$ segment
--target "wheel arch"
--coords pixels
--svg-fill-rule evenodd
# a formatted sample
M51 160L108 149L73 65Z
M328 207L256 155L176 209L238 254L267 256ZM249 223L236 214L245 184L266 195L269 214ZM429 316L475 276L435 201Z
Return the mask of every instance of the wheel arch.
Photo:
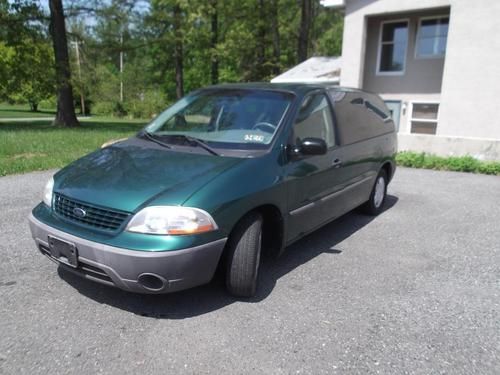
M381 170L384 170L386 173L388 183L389 182L391 181L394 174L394 171L395 169L392 163L393 162L387 161L381 165Z
M263 204L249 210L238 219L229 232L229 237L233 234L239 223L248 215L257 212L263 217L262 232L262 250L264 254L278 255L284 247L284 243L285 225L283 215L278 206L274 204Z

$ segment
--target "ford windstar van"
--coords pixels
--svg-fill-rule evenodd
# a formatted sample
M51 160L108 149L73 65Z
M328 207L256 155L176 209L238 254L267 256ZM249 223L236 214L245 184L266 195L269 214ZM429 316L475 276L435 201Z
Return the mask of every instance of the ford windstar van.
M262 83L213 86L195 91L168 108L135 136L100 149L72 163L55 174L46 185L42 202L34 208L29 218L31 231L39 251L64 268L93 281L134 292L147 293L165 293L189 288L209 282L219 266L225 271L227 289L232 295L248 297L256 293L261 255L265 252L281 253L286 246L360 205L368 214L375 215L382 211L388 185L395 172L396 137L394 124L384 103L377 95L354 89L312 84L268 84Z

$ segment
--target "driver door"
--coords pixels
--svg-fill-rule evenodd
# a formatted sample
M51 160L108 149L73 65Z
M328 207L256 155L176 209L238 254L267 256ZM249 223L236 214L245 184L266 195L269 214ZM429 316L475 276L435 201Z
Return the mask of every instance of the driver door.
M338 150L334 124L330 102L324 93L320 92L305 97L295 120L289 139L288 147L297 147L303 138L321 138L326 142L328 150L324 155L300 155L287 161L286 172L288 219L287 242L290 242L322 225L334 215L330 210L332 202L327 198L337 191L342 180L342 166L337 157Z

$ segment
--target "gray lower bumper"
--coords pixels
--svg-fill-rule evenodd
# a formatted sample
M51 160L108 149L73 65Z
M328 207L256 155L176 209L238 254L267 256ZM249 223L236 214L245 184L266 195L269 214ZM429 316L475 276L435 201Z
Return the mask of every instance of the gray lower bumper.
M129 291L141 293L166 293L181 290L208 283L211 279L216 269L226 241L225 238L196 247L173 251L156 252L136 251L109 246L80 238L53 228L37 220L34 216L30 215L29 220L31 232L39 250L53 260L50 256L48 241L48 235L75 244L78 252L78 267L76 268L60 263L63 268L86 278L103 284L110 285Z

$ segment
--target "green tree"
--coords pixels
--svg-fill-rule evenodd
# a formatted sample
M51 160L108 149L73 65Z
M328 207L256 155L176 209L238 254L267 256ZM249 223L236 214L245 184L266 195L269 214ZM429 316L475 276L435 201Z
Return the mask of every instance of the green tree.
M14 48L9 46L5 43L0 41L0 100L5 100L9 99L9 93L10 83L12 76L12 71L13 61L15 54Z
M340 56L342 48L343 24L343 15L337 10L329 8L320 8L315 19L311 33L311 43L312 53L316 55L329 56Z
M187 40L192 20L189 16L195 13L196 9L194 2L188 4L188 0L153 0L151 3L151 12L146 21L149 31L149 35L153 36L155 45L150 52L152 57L156 62L156 67L164 74L171 73L173 67L173 76L175 84L175 93L177 98L184 96L184 76L185 54L188 44Z
M10 71L11 77L9 81L9 99L17 102L21 102L25 101L29 103L31 111L37 111L40 101L50 98L54 92L54 72L50 67L51 63L54 59L50 44L46 41L39 41L36 43L31 43L30 39L17 45L14 50L15 52L11 59L11 67Z
M113 0L106 1L88 0L73 0L66 4L69 36L67 42L63 43L59 31L51 35L63 52L51 55L58 61L68 60L67 68L60 68L65 65L57 64L58 92L61 99L61 83L67 82L78 96L84 97L86 102L93 102L97 111L107 113L149 116L188 91L213 83L224 82L265 81L312 55L340 55L343 16L338 11L322 7L319 0ZM12 44L16 38L28 49L34 46L34 35L44 35L44 47L47 41L47 29L43 14L35 0L0 0L0 22L9 26L0 30L0 80L0 96L5 97L6 88L16 79L20 98L29 96L34 103L37 99L33 92L42 92L49 87L49 75L30 81L29 77L37 77L39 62L47 59L46 48L42 47L26 60L32 71L21 63L13 74L13 59L25 53ZM66 59L62 48L67 45L72 46ZM59 4L62 8L61 0L50 0L49 5ZM61 12L51 12L53 26L55 13L61 18ZM81 21L90 14L91 22ZM79 43L77 57L75 43Z
M133 1L112 0L95 13L96 24L85 40L83 51L87 64L84 69L90 72L85 81L91 99L98 107L116 113L138 113L146 108L157 108L163 99L165 105L187 92L214 82L267 81L280 72L298 63L298 44L303 18L301 1L293 0L189 0L151 0L149 8L135 13ZM307 57L318 54L338 54L342 30L341 18L337 12L321 7L318 0L310 0L306 20L308 25L307 46L302 53ZM120 79L124 88L124 100L120 104L117 94ZM124 55L124 71L120 74L119 53ZM153 100L153 93L160 93L161 100ZM153 110L143 110L150 114Z
M53 94L54 86L54 74L48 70L53 64L53 56L43 22L43 16L41 11L35 3L28 1L17 1L9 2L2 0L0 4L0 21L8 27L0 29L0 97L9 101L29 103L31 110L36 111L41 100L49 98Z

